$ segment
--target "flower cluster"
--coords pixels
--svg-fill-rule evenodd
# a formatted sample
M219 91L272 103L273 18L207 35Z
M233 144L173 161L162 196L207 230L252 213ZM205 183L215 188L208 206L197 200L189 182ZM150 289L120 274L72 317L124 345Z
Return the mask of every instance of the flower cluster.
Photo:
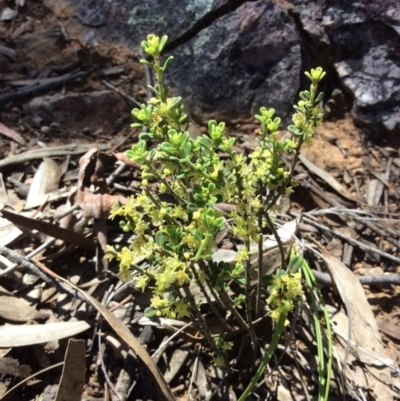
M271 319L276 322L277 322L282 314L287 314L293 310L295 304L299 302L303 294L303 290L301 280L301 272L291 273L287 273L283 270L279 270L272 276L272 284L268 288L270 295L266 302L269 306ZM287 320L286 325L289 323Z

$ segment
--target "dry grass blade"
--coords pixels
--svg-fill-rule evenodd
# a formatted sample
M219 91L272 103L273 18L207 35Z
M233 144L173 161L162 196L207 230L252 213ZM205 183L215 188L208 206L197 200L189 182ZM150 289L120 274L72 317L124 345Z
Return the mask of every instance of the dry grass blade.
M66 284L71 287L85 298L103 317L119 337L125 342L127 346L131 348L141 360L148 368L153 376L158 387L161 393L160 397L166 401L175 401L175 398L158 368L148 353L136 338L121 321L116 318L111 312L98 301L87 293L71 283L67 280L59 276L42 264L36 261L35 260L36 265L48 275Z

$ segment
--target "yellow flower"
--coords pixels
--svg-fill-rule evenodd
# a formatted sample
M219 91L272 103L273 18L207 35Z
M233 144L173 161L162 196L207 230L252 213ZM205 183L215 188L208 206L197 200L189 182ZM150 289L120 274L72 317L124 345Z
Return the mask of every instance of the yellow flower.
M213 357L213 362L215 366L216 364L216 366L221 368L225 366L225 361L222 355L218 355Z
M182 300L178 301L177 301L175 305L175 312L178 319L179 319L186 316L186 317L190 317L189 305L185 302Z
M132 254L128 247L123 247L118 255L118 259L120 260L120 266L123 267L128 267L132 264L133 260Z
M142 290L142 292L144 291L147 285L148 280L149 280L148 276L138 276L136 279L136 285L135 283L136 288L138 288Z
M110 216L109 217L111 220L115 218L114 217L121 214L121 206L119 202L115 202L111 208L110 212Z
M241 263L247 260L248 260L250 254L249 250L245 247L244 248L237 252L237 253L234 258L235 261L239 263Z
M187 281L188 283L190 279L186 272L184 270L180 270L175 273L175 277L178 282L179 286L183 286Z

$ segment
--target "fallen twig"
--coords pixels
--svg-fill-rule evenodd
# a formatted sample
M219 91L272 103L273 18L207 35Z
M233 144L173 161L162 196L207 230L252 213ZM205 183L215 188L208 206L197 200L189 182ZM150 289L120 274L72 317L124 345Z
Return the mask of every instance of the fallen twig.
M69 82L72 82L86 75L86 72L73 72L64 75L60 77L49 82L44 83L31 86L10 92L0 95L0 106L1 106L11 101L18 100L28 96L36 93L45 91L56 88L65 84Z
M0 160L0 168L16 164L23 163L30 160L39 159L47 157L52 157L70 155L76 155L83 154L93 147L93 144L89 144L85 145L81 144L70 144L60 146L35 149L13 156ZM106 150L110 148L110 145L106 144L99 144L97 146L99 150Z
M357 277L361 284L366 285L382 286L395 285L400 285L400 274L387 274L383 275L375 275L361 276ZM317 281L320 285L328 287L332 285L332 280L331 276L327 273L320 272L316 270L312 270L313 273Z
M323 225L314 221L314 220L307 217L303 215L303 221L304 221L322 230L334 235L351 244L368 253L374 253L391 260L397 263L400 263L400 259L394 256L375 248L369 246L359 241L353 239L337 231ZM299 214L293 213L293 215L297 216Z
M51 285L56 287L63 292L68 294L74 297L78 297L81 301L89 302L80 293L70 288L63 284L58 281L53 277L48 276L42 271L33 263L29 261L23 256L12 250L4 246L0 246L0 254L2 254L14 262L20 264L29 270L32 274L37 276L45 282Z

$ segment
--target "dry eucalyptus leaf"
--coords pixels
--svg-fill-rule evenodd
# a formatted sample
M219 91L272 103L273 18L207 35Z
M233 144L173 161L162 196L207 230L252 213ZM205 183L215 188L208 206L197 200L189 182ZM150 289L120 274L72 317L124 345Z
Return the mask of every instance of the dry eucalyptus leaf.
M371 308L366 298L364 290L357 277L339 260L335 258L324 250L323 256L331 276L345 305L351 325L351 340L364 349L382 357L387 357L380 335L376 321ZM376 365L382 365L373 358L369 357L364 354L359 354L360 360L367 364Z
M86 330L91 327L87 322L81 321L71 321L67 322L58 322L40 325L5 325L0 327L0 348L11 347L16 347L43 343L73 336Z
M339 260L330 255L327 251L323 249L322 254L330 274L344 303L350 324L350 338L346 339L350 347L354 344L354 350L359 360L366 365L366 369L369 375L369 384L374 390L375 394L380 400L385 401L393 400L389 387L391 383L391 374L390 369L381 362L390 358L384 347L380 336L379 329L371 308L366 298L364 290L357 277ZM380 356L381 360L376 359L375 355ZM342 334L347 336L347 332Z
M12 139L18 143L23 146L25 145L25 142L20 134L12 129L6 126L0 122L0 134L2 134L7 137ZM3 14L4 12L6 10L3 10Z
M9 321L18 322L26 322L30 320L34 320L45 319L47 315L39 311L34 308L24 299L15 297L11 295L0 295L0 317Z
M49 158L44 158L38 169L35 174L31 185L29 191L26 202L25 209L33 208L39 206L47 200L46 195L58 189L60 180L62 173L60 166L56 162Z
M9 206L13 207L8 196L7 190L4 183L3 178L3 176L0 172L0 212L5 206Z
M55 401L81 401L86 377L86 358L85 354L86 350L85 340L80 340L70 339L68 343L67 351L66 351L63 370Z

